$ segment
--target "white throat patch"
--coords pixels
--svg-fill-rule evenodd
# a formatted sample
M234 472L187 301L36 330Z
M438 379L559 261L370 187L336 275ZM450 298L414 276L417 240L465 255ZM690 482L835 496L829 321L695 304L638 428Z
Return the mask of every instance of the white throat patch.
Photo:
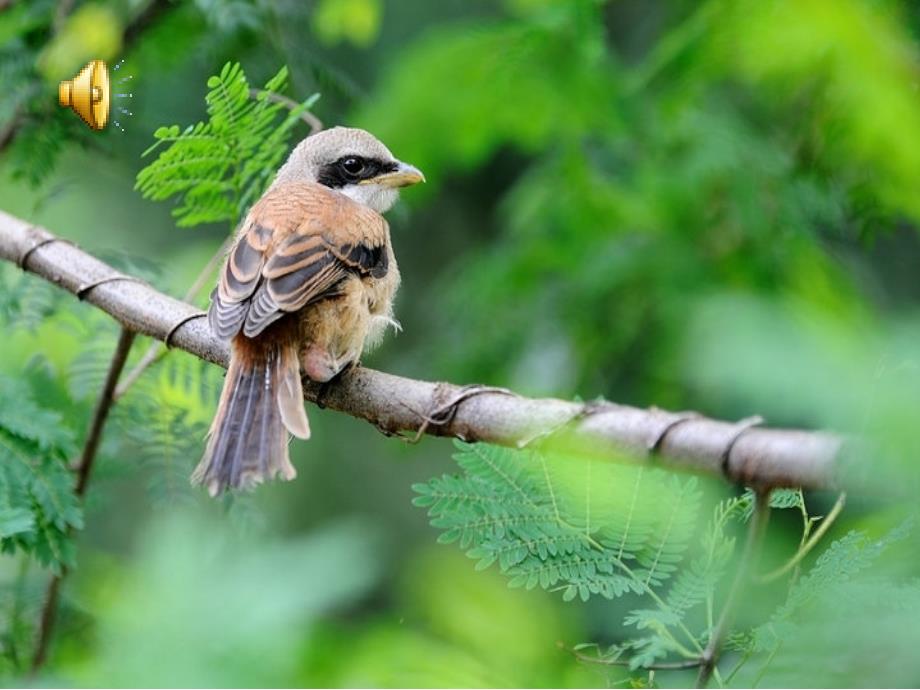
M382 214L389 210L397 202L399 194L398 189L377 184L348 184L338 190L353 200L372 209L377 212Z

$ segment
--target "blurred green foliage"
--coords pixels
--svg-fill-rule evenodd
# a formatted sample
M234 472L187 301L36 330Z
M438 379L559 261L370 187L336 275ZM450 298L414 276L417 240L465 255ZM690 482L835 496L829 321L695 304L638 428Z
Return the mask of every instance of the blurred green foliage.
M324 0L317 4L314 15L313 24L317 36L323 41L331 43L347 40L360 47L366 47L375 40L379 32L382 10L382 0Z
M916 685L917 538L908 517L914 510L920 265L920 7L895 0L484 0L386 3L367 0L14 1L0 13L0 207L55 231L172 294L182 295L305 125L285 109L243 96L249 81L284 89L304 104L311 93L326 124L361 124L426 173L429 184L407 196L391 216L403 276L398 315L405 329L367 363L414 377L478 380L531 393L699 409L714 417L764 414L772 424L829 428L860 438L849 448L846 479L860 489L818 544L779 579L756 583L739 608L715 682L733 685ZM751 495L702 481L585 462L573 448L464 449L451 465L449 447L433 441L409 448L339 416L312 410L311 443L292 446L300 477L213 505L187 485L220 389L221 372L176 352L152 368L114 409L85 505L77 506L65 467L79 447L117 330L101 315L50 286L0 266L0 670L12 682L28 668L46 577L45 567L72 566L46 674L50 683L102 685L589 686L691 684L693 671L641 671L649 662L679 660L707 643L737 566ZM93 134L56 102L56 82L93 57L125 59L121 73L134 76L127 130ZM565 561L609 551L603 540L635 537L630 570L665 543L676 492L692 489L697 508L680 518L681 536L652 592L625 585L614 600L580 595L606 591L599 580L612 574ZM226 62L243 66L217 75L259 126L224 131L236 167L191 169L179 177L156 170L181 152L183 125L221 125L214 96L206 103L204 85ZM782 568L806 544L835 498L781 492L757 572ZM193 189L196 169L221 213L199 213L196 199L152 205L133 190L142 156L159 130L160 154L144 189L159 200ZM414 482L444 540L460 542L483 565L481 573L452 546L439 546L412 501ZM522 566L556 568L558 577L506 588ZM493 457L528 499L472 457ZM175 229L175 220L199 225L194 233Z
M72 78L76 67L94 59L109 61L120 53L122 24L117 15L104 5L88 4L76 9L62 28L43 49L38 59L38 67L43 77L50 83Z
M0 479L0 542L4 551L12 553L19 549L35 555L38 561L56 572L73 563L73 546L68 533L69 528L83 528L82 511L73 490L73 478L64 461L75 449L73 434L58 413L41 407L34 400L27 384L23 381L4 377L0 382L3 397L0 401L0 461L2 468Z

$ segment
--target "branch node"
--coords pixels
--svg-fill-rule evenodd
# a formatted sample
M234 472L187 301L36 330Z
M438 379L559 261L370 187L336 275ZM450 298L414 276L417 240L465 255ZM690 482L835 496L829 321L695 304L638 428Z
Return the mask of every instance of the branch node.
M648 446L648 451L650 458L655 458L659 454L667 435L677 427L686 422L702 418L702 414L692 411L677 413L674 417L659 433L657 437Z
M82 285L76 289L74 293L77 298L82 301L90 291L104 284L119 281L126 281L141 284L145 283L138 278L122 274L118 274L110 276Z
M53 236L45 236L38 240L23 251L16 261L18 267L23 270L27 270L26 263L35 251L51 243L58 242L69 244L75 246L71 241ZM26 229L26 233L30 234L37 233L37 231L42 230L39 226L31 225Z
M430 426L443 428L448 426L453 422L462 403L471 398L487 393L514 396L513 392L505 388L492 387L479 384L469 384L456 389L448 384L439 384L436 388L433 396L432 409L426 413L419 415L423 420L413 437L409 439L409 443L417 443L426 432ZM449 390L454 389L453 395L445 402L439 404L438 399L442 397L445 386ZM455 435L462 441L468 440L464 434L458 431Z
M721 457L720 463L721 471L724 477L730 481L735 481L730 472L730 457L733 449L740 438L751 429L764 423L764 418L759 415L754 415L738 421L736 424L736 431L726 445Z
M200 318L206 318L208 313L201 311L186 316L179 320L172 326L170 328L166 334L163 341L167 348L171 348L171 339L181 327L193 320Z

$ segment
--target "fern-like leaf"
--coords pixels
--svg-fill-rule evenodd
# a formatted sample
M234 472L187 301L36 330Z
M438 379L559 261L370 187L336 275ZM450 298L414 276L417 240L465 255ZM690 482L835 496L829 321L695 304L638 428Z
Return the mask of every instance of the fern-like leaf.
M38 560L56 572L73 563L74 554L69 532L73 528L82 528L82 511L74 491L73 477L64 461L75 449L73 434L64 425L59 414L39 407L25 383L0 376L0 544L6 552L22 549L35 555Z
M724 575L735 548L735 538L726 533L726 528L732 520L742 521L748 513L753 503L753 494L748 491L741 495L723 500L717 504L710 522L701 540L701 553L690 562L689 566L682 569L668 592L667 601L669 607L672 611L683 614L713 595L716 587Z
M674 573L693 532L700 495L694 479L684 480L655 471L561 455L512 450L483 444L461 444L455 458L463 472L460 476L447 475L413 487L418 494L413 503L428 510L433 526L443 530L438 540L443 543L457 542L482 569L496 563L512 585L561 591L565 600L600 595L610 599L630 592L641 594L660 586Z
M265 189L287 150L291 131L301 116L316 100L316 95L291 110L269 98L267 94L283 92L287 82L287 68L282 68L256 96L251 95L250 85L240 64L227 62L218 75L210 77L207 83L209 91L206 97L208 120L182 128L178 125L158 128L154 133L155 143L145 151L144 156L162 148L157 158L138 173L136 187L146 198L157 200L175 199L178 203L172 212L180 227L213 222L235 222Z

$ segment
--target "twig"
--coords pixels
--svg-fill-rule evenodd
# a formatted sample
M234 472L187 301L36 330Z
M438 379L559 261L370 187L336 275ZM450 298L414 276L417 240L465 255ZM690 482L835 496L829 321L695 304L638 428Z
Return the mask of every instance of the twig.
M33 675L37 673L45 663L56 616L60 586L63 576L63 570L61 575L53 575L49 581L39 621L39 628L37 641L30 672Z
M0 131L0 152L4 151L9 144L11 143L22 120L22 106L17 106L10 118Z
M125 364L132 345L136 336L135 332L122 327L116 347L111 360L104 384L95 408L85 444L77 468L78 479L75 491L78 496L82 497L85 493L92 470L105 423L114 401L114 390Z
M60 0L54 15L52 27L55 34L59 33L63 27L64 23L74 4L74 0Z
M133 19L124 32L123 41L126 53L128 47L132 45L143 32L158 20L164 14L173 7L179 7L178 3L174 4L166 0L151 0L147 6L137 15Z
M114 401L113 395L117 382L135 338L135 333L127 328L122 328L102 389L96 403L77 467L76 495L81 497L85 495L106 421ZM63 567L60 574L52 576L47 589L40 618L38 635L31 668L33 674L39 670L46 660L48 649L53 632L61 582L67 571Z
M708 644L702 655L701 664L696 686L698 688L704 688L708 686L709 681L715 670L725 638L733 621L736 606L741 593L748 583L749 577L756 564L769 519L770 509L769 501L770 489L759 489L755 497L754 512L749 525L748 534L738 568L734 578L715 629L712 633Z
M673 420L682 415L657 409L642 409L610 403L581 403L549 398L532 399L514 394L485 393L463 400L445 424L429 425L427 433L515 447L542 429L564 426L565 440L581 452L612 461L650 462L649 447L665 427L672 426L654 456L655 464L673 469L717 475L730 481L763 487L831 488L835 486L843 439L828 433L785 429L749 428L739 435L737 424L702 417L687 419L674 427ZM229 354L227 344L213 336L199 310L137 281L103 282L85 296L85 301L101 309L132 330L162 340L170 336L172 345L205 360L227 367ZM461 386L416 380L359 367L345 374L325 392L324 403L330 408L367 421L388 432L416 431L425 419L418 411L435 410L440 402L461 392ZM44 230L0 211L0 256L75 294L94 282L119 274L111 267ZM317 387L306 385L305 399L315 401Z
M282 105L291 110L301 107L301 104L281 94L254 88L250 88L249 93L251 97L256 97L260 95L264 95L269 100ZM323 129L323 123L309 110L304 110L299 117L310 126L311 130L310 134L315 134Z
M799 549L793 557L783 565L772 571L757 578L759 583L769 583L781 577L797 566L817 544L828 531L845 506L846 498L846 493L842 491L829 514L821 522L818 528Z
M748 661L753 653L753 650L748 650L743 653L735 665L725 677L724 681L724 685L728 686L738 672Z
M162 343L154 342L147 350L136 365L120 381L114 393L114 398L116 402L127 393L130 388L150 366L161 360L170 351ZM232 235L227 237L212 257L207 262L183 297L184 302L194 302L202 289L207 283L228 249L233 239Z
M690 659L672 662L659 662L641 666L641 670L682 670L696 668L700 666L702 662L699 658ZM582 653L578 650L566 648L577 660L589 663L601 665L626 667L630 666L630 660L610 659L605 659L601 657L592 657ZM564 647L560 643L560 647Z
M6 631L4 635L4 645L13 668L19 673L21 663L17 639L20 628L21 630L25 596L26 581L29 569L30 560L27 556L20 554L13 592Z

